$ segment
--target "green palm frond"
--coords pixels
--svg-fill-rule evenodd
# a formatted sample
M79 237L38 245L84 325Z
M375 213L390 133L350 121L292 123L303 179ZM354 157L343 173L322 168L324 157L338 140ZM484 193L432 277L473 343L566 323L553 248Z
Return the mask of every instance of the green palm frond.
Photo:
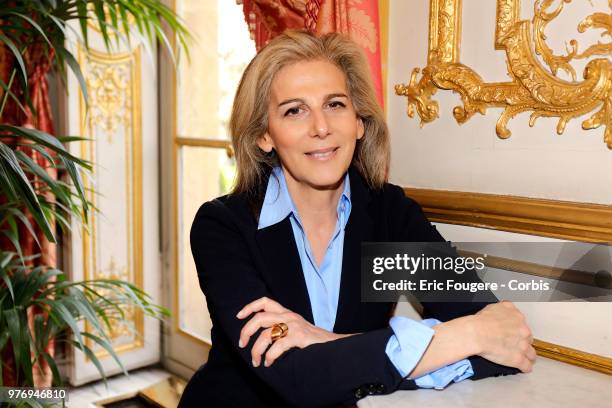
M18 374L23 375L19 380L22 384L33 385L32 368L34 361L41 359L48 362L54 374L54 385L61 385L61 378L54 359L45 352L45 347L53 337L57 343L65 342L80 350L92 360L102 376L106 380L104 369L91 346L94 344L105 350L110 355L125 374L126 370L112 347L112 341L108 334L112 328L112 320L125 318L124 310L129 306L141 310L143 314L160 320L170 315L168 310L153 303L151 297L135 285L124 281L112 279L99 279L73 282L67 279L64 273L56 269L37 267L29 269L20 263L15 253L0 252L0 354L4 351L9 344L14 345L13 352ZM28 327L27 310L32 307L45 312L49 318L36 317L33 332ZM81 329L80 322L88 322L91 329L88 333ZM70 335L60 336L66 330L75 337Z
M184 50L188 60L189 58L187 43L191 38L183 20L171 9L159 0L70 0L66 1L21 1L0 11L0 19L3 23L0 33L0 44L4 44L15 58L18 77L26 91L27 89L27 71L24 59L24 51L33 44L38 43L54 57L54 66L63 75L66 64L79 81L82 92L86 95L86 86L79 66L67 43L70 30L82 39L85 48L89 50L89 34L90 26L98 27L105 47L108 51L112 50L113 43L118 46L122 40L129 44L131 40L129 34L137 34L151 44L157 41L166 49L176 62L175 51ZM177 45L166 33L164 26L175 35ZM79 22L79 31L75 30L69 23L74 20ZM2 88L7 84L1 83Z
M51 62L62 81L68 68L77 79L86 104L88 100L86 83L79 64L73 53L70 40L80 38L85 48L89 49L89 31L92 26L98 27L107 51L112 51L113 44L117 46L123 41L129 44L131 35L137 36L152 44L156 41L166 48L176 65L175 51L183 50L189 60L187 44L191 37L183 21L174 11L159 0L94 0L38 1L16 1L10 7L0 8L0 44L14 57L15 65L7 84L0 79L0 119L8 101L13 101L18 108L25 112L27 107L35 113L29 97L28 86L27 54L32 47L37 47ZM69 227L69 214L75 215L87 225L91 203L86 198L81 173L91 169L90 164L70 154L62 144L85 139L70 136L58 138L38 130L4 124L0 125L0 193L7 197L9 201L27 209L48 240L54 242L52 223L58 222L62 230ZM46 171L24 155L11 151L15 148L6 144L10 138L32 141L31 147L48 160L53 166L66 172L74 189L65 184L45 176ZM8 238L19 252L16 223L23 222L23 217L14 212L0 213L0 233ZM43 198L44 191L50 191L55 197L55 203L48 203ZM31 182L33 176L43 188L34 188ZM14 80L20 84L20 92L14 92ZM50 149L57 157L54 161L45 150ZM78 29L73 28L72 21L78 21ZM166 32L171 32L175 38L169 38ZM32 231L31 225L26 225L27 231Z
M91 170L91 164L71 154L58 138L39 130L0 124L0 133L4 139L27 140L31 142L20 146L32 148L45 157L52 167L65 171L71 181L70 185L61 180L50 177L47 171L26 154L0 140L0 192L8 201L0 206L0 233L8 237L19 253L17 230L15 226L17 221L23 223L40 246L38 239L34 233L32 226L21 209L26 208L32 216L33 220L39 227L49 241L56 242L51 224L57 221L63 230L70 225L68 219L70 215L76 216L86 223L90 205L85 192L81 172ZM49 202L45 196L49 192L53 194L54 202ZM83 138L70 137L69 142L84 140ZM50 156L49 152L53 153L55 157Z
M15 362L13 369L20 385L33 385L32 367L36 362L45 361L53 372L53 385L61 385L61 379L55 359L45 349L51 339L68 344L80 350L92 360L106 381L105 373L92 347L104 349L113 357L121 369L127 374L114 350L108 334L117 320L125 320L128 307L160 320L169 315L168 310L153 303L149 295L131 283L118 280L106 279L70 282L60 270L25 266L39 256L25 256L20 247L19 226L23 225L40 246L39 238L35 230L37 226L49 241L55 242L53 224L64 230L70 229L74 219L87 230L90 212L99 210L86 198L98 193L87 187L83 179L91 172L92 164L71 154L65 144L88 140L78 136L55 137L39 130L7 124L2 118L9 101L19 111L36 113L28 88L29 62L33 53L45 57L62 82L70 70L76 77L87 107L88 99L86 83L70 42L74 39L83 43L86 50L90 47L88 34L91 26L98 27L107 52L123 43L129 44L133 37L143 40L145 45L157 42L166 49L175 65L180 51L189 59L187 44L190 36L181 18L159 0L24 0L11 3L11 7L0 7L0 45L12 58L13 66L8 78L0 79L0 197L0 233L12 243L16 252L0 251L0 355L10 349ZM50 166L67 175L67 181L55 179L29 155L21 151L23 147L30 148L46 160ZM34 307L46 312L47 319L35 314L32 328L28 323L27 310ZM37 401L25 401L18 406L42 407ZM0 387L3 383L3 362L0 362ZM88 322L89 332L81 330L83 322Z

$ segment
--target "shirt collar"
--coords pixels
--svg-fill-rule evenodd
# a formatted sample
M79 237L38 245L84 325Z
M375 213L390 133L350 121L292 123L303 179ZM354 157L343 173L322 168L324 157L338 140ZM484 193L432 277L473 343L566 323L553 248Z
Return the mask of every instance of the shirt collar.
M284 173L280 166L275 166L272 171L269 178L266 191L259 218L258 229L262 229L275 224L283 220L288 216L293 214L297 221L301 224L298 213L289 193ZM351 195L349 175L346 171L343 192L337 206L338 217L341 222L341 228L345 227L351 207Z

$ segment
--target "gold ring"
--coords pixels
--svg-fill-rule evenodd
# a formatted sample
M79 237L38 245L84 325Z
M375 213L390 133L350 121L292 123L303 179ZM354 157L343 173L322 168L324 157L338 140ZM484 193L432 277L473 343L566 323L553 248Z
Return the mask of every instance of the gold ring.
M283 323L279 323L272 326L271 335L272 342L274 342L279 339L286 336L288 333L288 328L287 324Z

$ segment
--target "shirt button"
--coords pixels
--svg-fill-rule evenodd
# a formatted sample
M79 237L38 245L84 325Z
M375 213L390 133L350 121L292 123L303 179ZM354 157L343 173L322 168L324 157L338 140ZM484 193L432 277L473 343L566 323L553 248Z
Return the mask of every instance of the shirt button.
M386 386L385 385L381 383L382 384L377 384L377 390L379 394L383 394L386 390Z
M377 393L377 388L376 384L370 384L368 387L368 393L369 395L373 395Z
M355 390L355 394L354 394L357 399L360 399L364 397L365 395L365 390L361 387L360 387Z

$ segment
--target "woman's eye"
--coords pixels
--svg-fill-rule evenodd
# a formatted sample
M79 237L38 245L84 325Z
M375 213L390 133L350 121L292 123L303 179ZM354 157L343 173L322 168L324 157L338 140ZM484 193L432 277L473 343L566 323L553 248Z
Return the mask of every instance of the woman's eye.
M296 115L300 112L300 108L298 107L294 107L292 108L291 108L286 111L284 116L291 116Z
M342 102L338 101L333 101L329 103L329 107L334 108L338 108L347 106Z

